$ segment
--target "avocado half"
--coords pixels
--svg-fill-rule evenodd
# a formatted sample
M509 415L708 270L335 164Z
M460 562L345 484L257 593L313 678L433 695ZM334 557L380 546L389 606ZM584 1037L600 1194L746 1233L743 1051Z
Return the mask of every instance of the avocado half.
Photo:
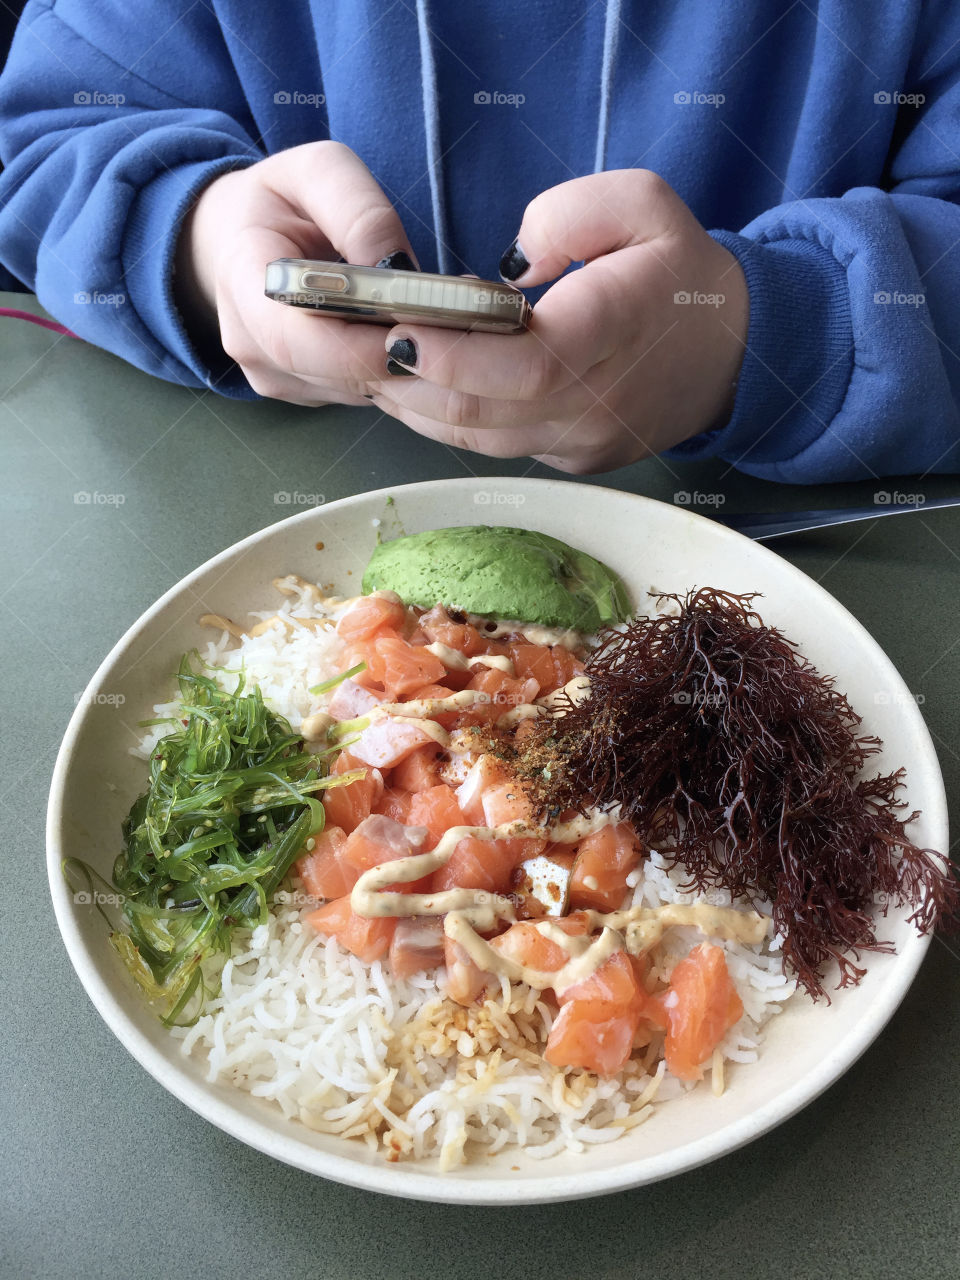
M619 577L603 563L553 537L530 530L509 527L465 526L423 532L380 544L373 553L361 581L364 593L387 588L397 593L405 603L429 608L438 603L484 617L519 620L591 634L604 626L625 620L630 613L627 591Z

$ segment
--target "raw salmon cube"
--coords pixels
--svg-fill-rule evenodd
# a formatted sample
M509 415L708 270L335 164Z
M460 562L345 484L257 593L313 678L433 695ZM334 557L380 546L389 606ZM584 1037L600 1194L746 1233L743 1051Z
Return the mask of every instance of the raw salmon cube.
M681 1080L693 1081L702 1078L702 1064L709 1058L726 1033L743 1016L743 1005L729 974L723 949L715 945L701 944L676 965L666 993L658 999L669 1024L664 1049L667 1069Z
M408 857L423 851L429 835L427 827L402 824L385 815L371 814L346 839L342 855L345 861L360 873L385 862Z
M382 776L376 768L370 768L349 750L343 750L337 757L331 771L335 777L360 769L364 769L364 776L349 784L329 788L320 793L328 823L349 833L370 814L382 794L384 786Z
M388 952L396 925L395 918L368 918L359 915L352 910L349 895L332 901L305 916L303 921L319 932L335 937L341 946L359 959L368 963L384 958Z
M342 681L337 687L330 700L327 709L336 720L350 720L360 717L379 703L386 700L386 695L370 689L365 688L354 679L349 678Z
M437 916L403 917L398 920L389 951L389 963L394 976L403 979L419 972L431 971L444 963L445 941L442 918Z
M434 847L451 827L466 825L466 821L459 807L455 794L451 788L444 784L438 784L413 796L410 811L410 822L415 825L426 826L430 832L432 839L429 847Z
M472 765L464 781L457 789L457 798L461 809L470 824L480 826L485 825L485 817L483 805L483 794L490 788L507 780L509 775L505 765L490 754L483 754Z
M384 791L374 809L375 813L383 814L402 824L406 824L408 820L413 797L412 793L389 785Z
M392 768L415 750L434 743L430 735L414 723L397 718L377 719L361 732L357 740L351 743L350 750L352 755L362 762L380 769Z
M516 864L515 854L500 841L482 839L475 837L466 837L458 843L446 864L434 873L433 885L436 892L459 887L485 890L494 893L506 893L510 891L512 870Z
M502 934L492 940L490 945L498 952L524 966L545 972L555 971L561 968L569 958L563 947L546 936L533 923L521 922L513 925ZM572 936L581 935L589 931L589 922L581 916L569 916L557 919L551 922Z
M629 1059L633 1048L634 1037L639 1021L639 1014L612 1014L595 1018L592 1011L574 1001L562 1007L551 1029L544 1052L545 1060L560 1068L582 1068L604 1076L611 1076L620 1071Z
M413 793L424 791L438 784L440 780L439 773L439 761L440 749L436 743L431 743L412 752L395 766L391 778L391 785Z
M631 823L626 822L606 826L584 838L579 845L570 883L570 905L579 908L592 908L604 912L614 911L621 907L628 889L627 877L639 864L641 853L638 839Z
M530 827L535 826L533 806L523 786L516 779L490 785L482 794L481 801L485 825L492 827L520 824ZM504 842L512 851L516 861L526 860L542 853L547 846L547 838L519 836L506 838Z
M382 661L382 681L388 694L400 699L427 684L441 683L446 673L445 665L424 647L412 645L398 636L385 635L376 637L373 642L374 651Z
M296 862L296 870L308 894L316 898L332 899L349 894L359 875L355 868L343 859L343 850L347 837L345 832L337 826L328 826L313 839L315 847Z
M406 614L404 604L379 596L372 595L359 598L339 619L336 629L339 635L348 643L367 640L386 629L396 631L403 626Z
M419 624L431 642L438 642L448 646L466 657L474 656L484 652L485 642L475 627L468 623L458 623L453 621L445 608L439 604L420 617Z
M495 976L479 968L460 944L445 935L444 942L444 960L446 971L446 988L448 997L465 1006L478 1002L488 986L495 987L500 984Z

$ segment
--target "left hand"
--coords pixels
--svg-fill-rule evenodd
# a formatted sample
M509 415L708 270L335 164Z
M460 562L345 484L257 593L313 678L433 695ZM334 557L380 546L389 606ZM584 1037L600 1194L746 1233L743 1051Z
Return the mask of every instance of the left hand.
M500 458L530 456L574 474L613 469L667 448L706 429L722 425L730 415L746 339L749 309L746 283L736 258L709 236L677 194L653 172L633 169L607 172L568 181L542 193L527 206L516 242L530 266L515 278L523 288L555 279L571 262L584 260L584 267L559 279L537 303L529 330L521 335L466 333L403 323L387 333L387 351L401 338L414 343L416 377L386 377L372 388L376 405L424 435L463 448Z

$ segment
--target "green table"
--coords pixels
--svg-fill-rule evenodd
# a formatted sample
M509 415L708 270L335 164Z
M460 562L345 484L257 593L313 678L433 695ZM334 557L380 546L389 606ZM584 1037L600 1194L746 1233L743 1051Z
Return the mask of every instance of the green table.
M275 494L322 494L327 501L374 487L466 474L554 474L534 463L488 461L422 439L371 409L307 410L276 403L238 404L152 380L105 353L34 326L0 318L0 404L5 638L2 726L2 951L0 1273L3 1277L386 1277L673 1277L924 1277L958 1275L960 1097L960 943L937 940L899 1013L863 1059L821 1099L765 1138L711 1166L646 1189L570 1205L460 1209L387 1199L312 1178L245 1147L200 1119L155 1083L115 1040L87 1000L60 942L46 887L43 828L47 788L61 733L90 674L121 633L166 589L210 555L292 511ZM960 624L960 510L939 510L799 535L773 545L838 597L877 637L917 695L940 754L954 819L960 802ZM815 489L787 489L738 475L721 463L668 466L655 458L598 480L671 502L676 492L722 495L726 512L869 503L877 489L937 496L954 491L959 481L902 479ZM33 306L17 296L0 294L0 305Z

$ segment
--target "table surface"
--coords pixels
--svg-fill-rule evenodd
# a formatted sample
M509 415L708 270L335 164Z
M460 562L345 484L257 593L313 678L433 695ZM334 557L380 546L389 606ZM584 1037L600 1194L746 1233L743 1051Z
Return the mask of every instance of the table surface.
M160 594L209 556L291 511L274 494L322 494L327 501L385 485L462 475L556 475L538 463L487 460L422 439L377 411L232 402L153 380L110 355L33 325L0 318L0 477L6 650L0 788L6 891L0 900L3 979L0 1114L0 1275L58 1277L378 1276L667 1277L706 1273L716 1280L798 1276L893 1277L957 1275L960 942L937 939L899 1012L865 1056L815 1104L742 1151L674 1180L597 1200L543 1207L459 1208L392 1200L310 1177L243 1146L193 1114L144 1072L96 1015L61 945L46 884L43 826L48 785L60 738L80 692L115 640ZM917 696L938 750L954 821L960 799L960 624L960 509L943 509L806 533L771 545L830 591L877 637ZM872 503L876 491L933 498L960 490L960 478L897 479L806 489L757 482L716 461L684 465L651 459L596 480L670 502L676 493L719 496L727 513ZM18 295L0 295L0 305L40 308Z

